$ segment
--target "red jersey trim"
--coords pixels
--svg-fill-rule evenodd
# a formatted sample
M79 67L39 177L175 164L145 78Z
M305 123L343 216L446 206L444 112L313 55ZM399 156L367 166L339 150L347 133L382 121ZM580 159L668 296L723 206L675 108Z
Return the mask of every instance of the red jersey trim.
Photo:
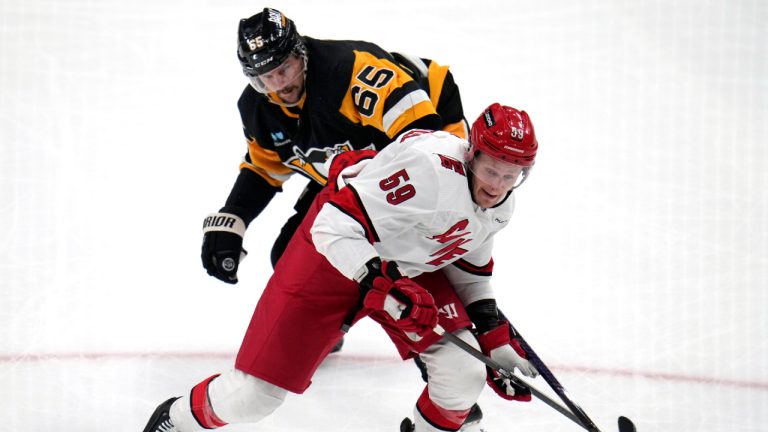
M368 243L381 242L374 228L371 220L364 207L356 190L350 184L335 194L329 203L359 223L364 230Z
M479 276L484 276L491 277L494 263L492 257L487 264L483 266L478 266L474 265L463 259L459 259L453 263L455 266L465 272Z

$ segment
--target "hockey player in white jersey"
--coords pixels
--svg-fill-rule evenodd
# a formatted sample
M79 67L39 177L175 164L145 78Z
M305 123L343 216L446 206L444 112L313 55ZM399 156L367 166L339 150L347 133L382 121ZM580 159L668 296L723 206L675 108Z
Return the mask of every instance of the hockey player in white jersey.
M222 427L229 423L257 422L280 406L288 392L301 394L310 386L313 373L347 328L366 316L381 324L404 359L420 355L430 377L421 395L417 396L412 420L407 417L401 424L401 432L459 431L486 382L504 399L530 401L530 392L496 376L485 365L438 336L432 329L438 324L508 368L533 378L537 372L511 337L508 324L500 318L489 280L493 269L492 248L494 235L509 223L514 206L513 190L526 179L533 165L538 146L531 120L526 112L494 103L473 124L469 142L445 132L414 130L406 133L378 153L368 151L343 153L330 162L328 186L318 195L259 299L236 360L234 370L212 376L194 386L188 395L161 403L143 432L187 432Z

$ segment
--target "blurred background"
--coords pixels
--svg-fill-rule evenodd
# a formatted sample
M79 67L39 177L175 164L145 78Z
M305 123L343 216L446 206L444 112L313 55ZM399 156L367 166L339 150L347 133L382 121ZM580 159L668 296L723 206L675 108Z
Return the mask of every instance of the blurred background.
M641 431L768 431L768 151L765 144L768 113L768 3L757 0L651 1L607 0L524 2L515 0L386 2L274 0L271 4L240 1L4 0L0 5L0 377L10 392L0 409L7 431L138 431L159 402L230 366L261 290L270 275L269 250L305 181L297 176L250 227L244 243L250 254L240 270L240 284L231 287L205 275L199 259L202 219L224 204L246 148L235 103L246 83L235 55L237 22L270 5L294 20L302 34L317 38L370 40L386 49L431 58L452 68L469 122L495 100L529 112L541 143L536 168L517 196L517 214L496 242L494 284L501 307L602 430L612 430L618 414L633 418ZM380 329L366 322L351 331L343 352L328 359L305 396L292 398L263 424L230 430L299 431L395 431L422 389L416 368L399 360ZM482 399L489 430L574 431L579 428L540 402L511 405L486 391Z

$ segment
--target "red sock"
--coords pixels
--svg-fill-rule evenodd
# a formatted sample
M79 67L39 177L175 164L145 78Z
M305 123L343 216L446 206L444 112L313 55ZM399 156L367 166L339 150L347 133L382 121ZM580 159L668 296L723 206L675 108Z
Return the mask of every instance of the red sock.
M419 398L417 402L417 409L424 419L433 426L442 430L451 431L457 431L461 428L471 409L461 410L450 410L440 407L429 398L428 389L425 385L424 390Z
M213 411L208 393L208 386L212 380L219 376L219 373L206 379L197 385L191 390L190 399L191 410L194 417L201 427L208 429L214 429L228 424L221 420Z

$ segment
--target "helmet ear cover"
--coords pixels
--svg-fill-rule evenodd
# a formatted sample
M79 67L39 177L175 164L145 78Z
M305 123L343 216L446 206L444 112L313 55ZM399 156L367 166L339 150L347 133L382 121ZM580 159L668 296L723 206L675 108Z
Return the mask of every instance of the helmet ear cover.
M269 8L264 8L263 11L249 18L240 20L238 31L238 56L245 76L254 77L269 72L282 64L289 55L293 54L306 59L306 46L302 38L297 31L296 24L279 11Z

